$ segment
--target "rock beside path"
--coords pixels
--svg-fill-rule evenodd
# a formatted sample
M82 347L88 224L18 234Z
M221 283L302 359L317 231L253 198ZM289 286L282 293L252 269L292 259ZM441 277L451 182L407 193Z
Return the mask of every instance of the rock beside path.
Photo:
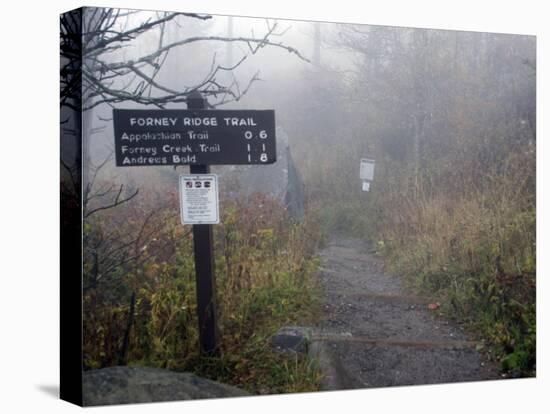
M191 373L181 373L155 368L119 366L93 370L85 371L83 377L83 402L85 406L138 403L211 398L245 396L250 394L238 388L199 377Z
M312 339L312 329L307 327L291 326L286 326L279 329L271 339L271 344L274 349L282 352L299 353L307 353Z

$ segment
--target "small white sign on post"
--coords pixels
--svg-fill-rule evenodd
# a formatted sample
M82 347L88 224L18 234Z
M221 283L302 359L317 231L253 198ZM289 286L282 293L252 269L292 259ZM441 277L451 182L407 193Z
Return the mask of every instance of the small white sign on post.
M182 175L179 182L180 192L180 202L181 218L182 224L219 224L219 218L218 178L216 174L194 174L192 175Z
M370 189L370 182L366 181L363 181L362 186L362 191L369 191Z
M364 180L373 181L374 172L375 160L371 159L363 158L360 163L360 179Z

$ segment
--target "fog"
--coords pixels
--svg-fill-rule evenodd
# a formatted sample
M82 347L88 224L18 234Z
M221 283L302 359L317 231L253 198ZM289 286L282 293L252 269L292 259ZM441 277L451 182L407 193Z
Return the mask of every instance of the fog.
M494 168L509 152L534 147L535 38L527 36L464 32L217 16L206 19L182 15L124 41L99 55L104 65L114 64L122 67L171 44L176 46L140 66L147 76L154 76L154 83L145 88L146 81L131 71L122 71L107 78L104 84L129 95L141 88L140 96L149 98L192 89L223 91L207 95L208 103L218 109L274 109L278 128L284 130L297 169L304 180L307 196L315 198L324 195L359 197L361 193L358 177L359 160L364 157L378 159L378 180L390 179L392 170L399 169L401 175L414 178L416 187L422 174L429 174L432 181L445 174L455 175L466 165L480 167L484 162ZM183 99L150 105L146 99L109 99L100 92L83 96L90 109L84 112L84 154L92 170L113 152L112 108L187 108ZM169 183L189 167L116 168L112 159L102 167L101 176L138 187L162 188L158 183L170 176ZM162 17L160 13L140 11L117 19L112 26L121 32ZM93 74L96 56L84 62ZM85 39L92 46L95 38L90 36ZM93 23L95 16L90 12L89 20ZM200 41L185 41L199 37ZM225 167L213 167L222 172Z
M314 297L323 271L320 264L327 244L339 258L330 274L344 274L353 267L352 279L366 292L378 282L385 293L390 276L379 272L378 257L387 271L400 276L415 292L438 299L430 307L470 325L511 375L533 375L536 364L535 287L536 273L536 38L531 36L170 13L85 8L82 24L62 16L62 173L61 177L62 229L73 230L74 251L64 257L82 256L83 310L94 317L85 320L86 369L148 361L154 366L197 369L190 321L195 317L193 257L198 257L190 224L209 224L213 227L197 227L215 248L213 259L218 280L227 355L240 355L247 340L259 343L254 331L261 324L269 335L284 324L298 324L304 301L313 313L328 308ZM183 209L209 210L202 204L182 201L179 182L201 155L210 162L223 146L226 153L243 151L237 165L211 165L211 172L219 175L219 193L208 203L220 217L205 223L184 221ZM166 117L145 144L127 141L135 156L128 166L114 158L132 122L114 132L113 110L163 110ZM257 115L227 118L247 128L207 130L206 121L227 126L226 118L212 119L223 110L262 110L267 127L254 129ZM186 116L202 120L200 131L181 129L163 129L162 125L178 124L176 109L191 109ZM182 187L213 195L214 178L187 177ZM232 372L238 385L255 370L243 363L218 372ZM339 286L354 286L342 280L331 294L344 304ZM359 305L349 309L364 321L370 318L370 310L360 317ZM360 177L360 167L368 158L368 175ZM203 165L192 170L204 175L209 169ZM352 258L368 254L370 259L359 262ZM410 331L408 306L403 320ZM134 322L134 306L141 308ZM132 324L137 328L131 340Z

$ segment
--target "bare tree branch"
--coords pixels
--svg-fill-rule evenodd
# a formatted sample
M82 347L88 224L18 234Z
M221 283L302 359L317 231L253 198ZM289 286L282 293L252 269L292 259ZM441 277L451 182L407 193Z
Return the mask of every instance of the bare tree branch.
M145 105L151 105L162 108L171 103L185 102L188 95L196 89L215 99L211 106L217 106L241 99L258 79L257 75L247 80L245 88L240 88L237 79L221 81L218 76L220 72L232 72L245 62L249 56L257 53L266 46L284 50L300 59L310 62L295 48L273 39L284 35L288 29L279 30L278 22L266 20L266 32L261 36L257 36L253 33L247 37L211 36L192 36L165 42L165 35L168 25L174 24L180 27L179 19L211 20L212 16L189 13L161 13L153 14L143 11L134 11L122 12L118 9L94 8L83 19L82 37L78 30L78 23L71 17L62 16L61 52L68 61L62 69L62 77L61 106L79 107L72 100L82 94L83 110L88 110L102 104L112 105L129 101ZM202 80L183 88L176 88L168 83L160 81L158 75L170 52L194 44L203 42L210 43L233 43L245 46L240 57L235 64L224 66L217 63L214 53L211 67ZM158 37L156 50L130 60L122 58L120 52L137 41L139 36L154 32ZM75 68L74 62L82 60L82 67ZM143 15L145 19L138 20Z
M110 209L123 204L129 201L135 197L138 193L140 189L136 189L130 196L126 197L121 197L123 189L123 184L121 184L117 193L114 200L107 204L93 209L83 214L84 218L87 218L98 211Z

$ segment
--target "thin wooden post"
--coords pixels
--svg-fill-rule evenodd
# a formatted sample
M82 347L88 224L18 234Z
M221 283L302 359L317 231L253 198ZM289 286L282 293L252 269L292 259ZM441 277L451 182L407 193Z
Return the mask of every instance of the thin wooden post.
M203 355L214 356L217 352L217 342L218 334L215 289L214 261L213 246L213 238L212 225L208 224L194 224L193 229L194 255L196 278L197 304L199 328L199 336L200 350ZM194 91L188 96L187 101L188 109L206 109L206 102L199 91ZM190 174L208 174L210 171L209 165L190 165Z

